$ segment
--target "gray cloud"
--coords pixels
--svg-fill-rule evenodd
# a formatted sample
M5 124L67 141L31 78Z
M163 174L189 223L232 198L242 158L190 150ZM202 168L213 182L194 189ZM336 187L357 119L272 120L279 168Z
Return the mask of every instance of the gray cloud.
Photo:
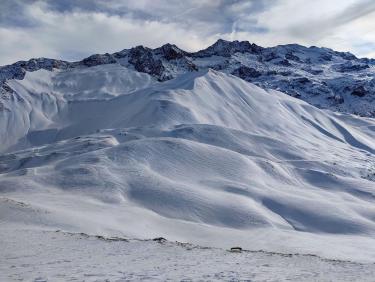
M375 2L371 0L358 0L354 5L352 0L313 1L307 0L192 0L186 1L170 0L11 0L0 0L0 65L31 57L46 56L72 60L94 53L112 52L142 44L151 47L156 47L168 42L190 51L204 48L219 38L255 41L255 43L267 46L286 43L297 43L318 45L320 42L328 47L343 47L362 55L369 50L367 54L373 54L371 49L375 40L369 36L352 43L346 38L342 38L338 41L336 32L338 28L368 15L375 10ZM304 3L314 8L319 18L304 18L311 13L305 8ZM329 11L324 18L320 16L327 6ZM292 11L298 3L298 11ZM343 7L340 11L337 7Z
M25 7L26 3L22 0L2 0L0 3L0 26L7 26L28 27L33 26L36 22L32 19L28 18L25 12ZM27 2L27 6L34 3L37 1L31 0Z
M259 27L256 20L255 15L271 6L278 0L193 0L187 1L165 0L142 0L138 1L118 0L110 0L106 1L100 0L90 1L86 0L74 1L69 0L67 5L56 4L60 1L47 1L52 7L61 11L72 10L77 9L91 11L101 11L113 15L117 15L142 21L147 20L177 24L184 28L194 29L198 32L207 35L214 33L219 33L224 34L232 31L233 24L236 23L239 29L251 29L254 31L263 32L264 30ZM91 3L95 2L94 6L87 3Z
M104 13L108 15L114 15L142 21L156 21L164 23L177 23L187 28L199 27L203 33L208 32L214 32L223 33L230 32L234 23L237 22L240 29L245 29L249 28L254 30L265 31L257 25L255 15L271 6L276 0L197 0L186 1L166 0L140 0L136 1L120 0L66 0L62 1L50 0L1 0L0 5L0 25L17 26L31 26L35 23L35 19L31 18L25 13L25 9L29 6L36 3L42 4L46 10L59 13L85 12L86 13Z
M375 2L372 0L362 0L364 1L359 1L343 10L343 11L332 18L329 21L332 26L339 26L345 24L362 17L374 12L375 12Z
M360 0L355 3L336 13L329 16L324 17L302 24L290 28L290 33L296 36L301 37L305 37L318 38L326 34L330 33L339 27L344 25L375 12L375 0Z

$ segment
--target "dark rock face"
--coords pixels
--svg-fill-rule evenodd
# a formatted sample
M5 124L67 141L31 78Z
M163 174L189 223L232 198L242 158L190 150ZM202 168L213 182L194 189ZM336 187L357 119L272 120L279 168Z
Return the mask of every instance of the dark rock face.
M357 60L358 58L354 55L348 52L339 52L335 51L334 53L338 56L344 59L349 61L352 60Z
M285 66L289 67L293 65L286 59L282 59L274 63L281 66Z
M116 59L111 55L107 53L103 55L97 54L96 54L82 60L81 63L83 65L89 67L106 64L111 64L116 63Z
M155 49L154 52L156 55L160 55L169 61L172 60L180 59L187 55L188 53L180 49L175 45L170 44L166 44L161 47Z
M303 68L303 70L309 73L314 75L318 75L323 73L323 70L319 69L315 69L310 67L305 67L307 68Z
M344 99L341 95L336 95L328 97L328 100L332 101L332 104L337 105L343 104L345 100Z
M2 84L5 80L10 79L19 79L19 80L23 79L26 71L25 70L25 69L19 66L15 65L9 65L2 68L0 74L0 81Z
M20 80L24 78L26 71L35 71L41 69L45 69L50 71L55 68L62 69L67 68L70 64L69 62L58 60L43 58L38 58L36 59L32 59L28 61L20 61L13 64L0 67L0 85L6 81L4 80L13 79L18 79Z
M262 75L263 74L256 70L256 69L245 66L240 66L240 67L233 71L232 74L241 78L249 81L253 78L256 78Z
M220 39L211 46L205 49L192 54L193 57L207 57L215 55L219 56L228 57L237 52L242 53L246 52L258 54L264 49L256 44L252 44L247 41L235 41L231 42Z
M35 71L41 69L51 70L54 68L65 68L70 64L67 62L58 60L42 58L39 58L35 59L31 59L28 61L21 61L14 64L13 65L17 67L20 67L27 71Z
M283 70L281 71L277 71L277 72L275 71L276 74L279 75L286 77L292 76L293 74L291 71L287 70ZM273 73L273 71L270 72Z
M297 84L301 84L304 85L312 82L307 78L305 77L299 77L294 79L293 78L293 82Z
M132 64L137 71L147 73L151 75L156 76L161 80L165 80L167 79L162 79L163 72L165 69L163 65L161 60L159 59L154 58L151 49L143 47L144 46L137 46L139 47L132 48L129 53L129 63Z
M297 56L292 53L294 52L289 52L285 55L285 59L288 60L289 60L297 62L301 62L301 59Z
M276 59L282 59L276 52L272 51L265 50L259 57L258 60L261 62L269 62Z
M323 53L325 54L321 54L319 58L323 61L328 61L328 62L332 61L332 57L333 57L332 55L328 53Z
M345 100L344 99L341 95L335 95L334 98L335 103L340 104L344 103Z
M375 65L375 59L371 58L362 58L358 59L358 61L364 64L373 65Z
M159 81L163 81L168 80L173 78L173 76L170 72L170 69L168 69L164 63L166 63L171 68L176 64L178 65L186 71L197 71L198 69L196 65L187 57L188 53L180 49L176 46L171 44L166 44L159 48L151 49L140 46L133 48L128 51L128 60L129 64L133 65L134 69L140 72L148 73L152 76L156 77Z
M175 45L171 44L166 44L162 46L162 47L154 49L152 52L156 57L160 57L168 61L174 61L179 64L183 65L189 71L197 71L198 67L187 57L191 54L180 49Z
M351 93L351 95L361 97L365 96L367 93L367 92L366 88L362 85L359 86L356 87L356 89L355 87Z
M2 85L2 89L8 93L14 93L13 89L10 87L5 83Z
M369 65L365 64L360 64L349 62L346 63L335 65L333 67L336 71L344 73L345 72L354 72L364 70L369 68Z

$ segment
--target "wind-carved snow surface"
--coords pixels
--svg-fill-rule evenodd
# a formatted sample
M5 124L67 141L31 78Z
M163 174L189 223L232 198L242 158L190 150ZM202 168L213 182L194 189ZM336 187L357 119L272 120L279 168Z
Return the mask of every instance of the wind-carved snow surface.
M10 110L1 112L0 201L0 225L17 230L35 228L144 239L159 237L206 246L226 248L238 245L246 249L313 254L328 258L374 262L375 248L375 164L375 120L326 111L274 90L264 90L237 77L212 70L188 73L162 83L153 82L147 74L142 74L114 65L104 65L86 69L58 70L53 72L41 70L26 74L25 79L8 81L14 92L8 101Z

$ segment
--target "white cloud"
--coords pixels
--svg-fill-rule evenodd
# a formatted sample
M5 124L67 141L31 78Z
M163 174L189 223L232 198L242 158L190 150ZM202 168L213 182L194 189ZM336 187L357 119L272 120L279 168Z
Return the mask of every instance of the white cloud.
M192 31L181 28L173 23L165 23L148 20L143 21L97 12L83 12L61 13L44 10L41 5L33 5L28 7L28 16L38 22L33 28L21 29L17 27L0 28L0 37L8 39L1 43L0 64L10 63L22 59L44 56L68 59L78 59L94 53L114 52L137 45L145 45L151 47L157 47L161 44L169 42L174 43L188 50L196 50L204 47L213 42L215 38L202 38Z

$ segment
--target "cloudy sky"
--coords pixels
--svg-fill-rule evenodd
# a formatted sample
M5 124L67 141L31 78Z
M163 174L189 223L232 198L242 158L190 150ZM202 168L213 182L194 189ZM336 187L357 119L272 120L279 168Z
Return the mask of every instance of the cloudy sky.
M263 46L272 46L280 44L295 43L306 45L326 46L341 51L350 51L359 56L375 57L375 0L216 0L189 0L185 1L175 0L0 0L0 66L23 59L42 56L70 60L76 60L95 53L113 52L139 45L157 47L167 42L177 44L180 48L190 51L198 50L206 47L220 38L231 40L247 40Z

